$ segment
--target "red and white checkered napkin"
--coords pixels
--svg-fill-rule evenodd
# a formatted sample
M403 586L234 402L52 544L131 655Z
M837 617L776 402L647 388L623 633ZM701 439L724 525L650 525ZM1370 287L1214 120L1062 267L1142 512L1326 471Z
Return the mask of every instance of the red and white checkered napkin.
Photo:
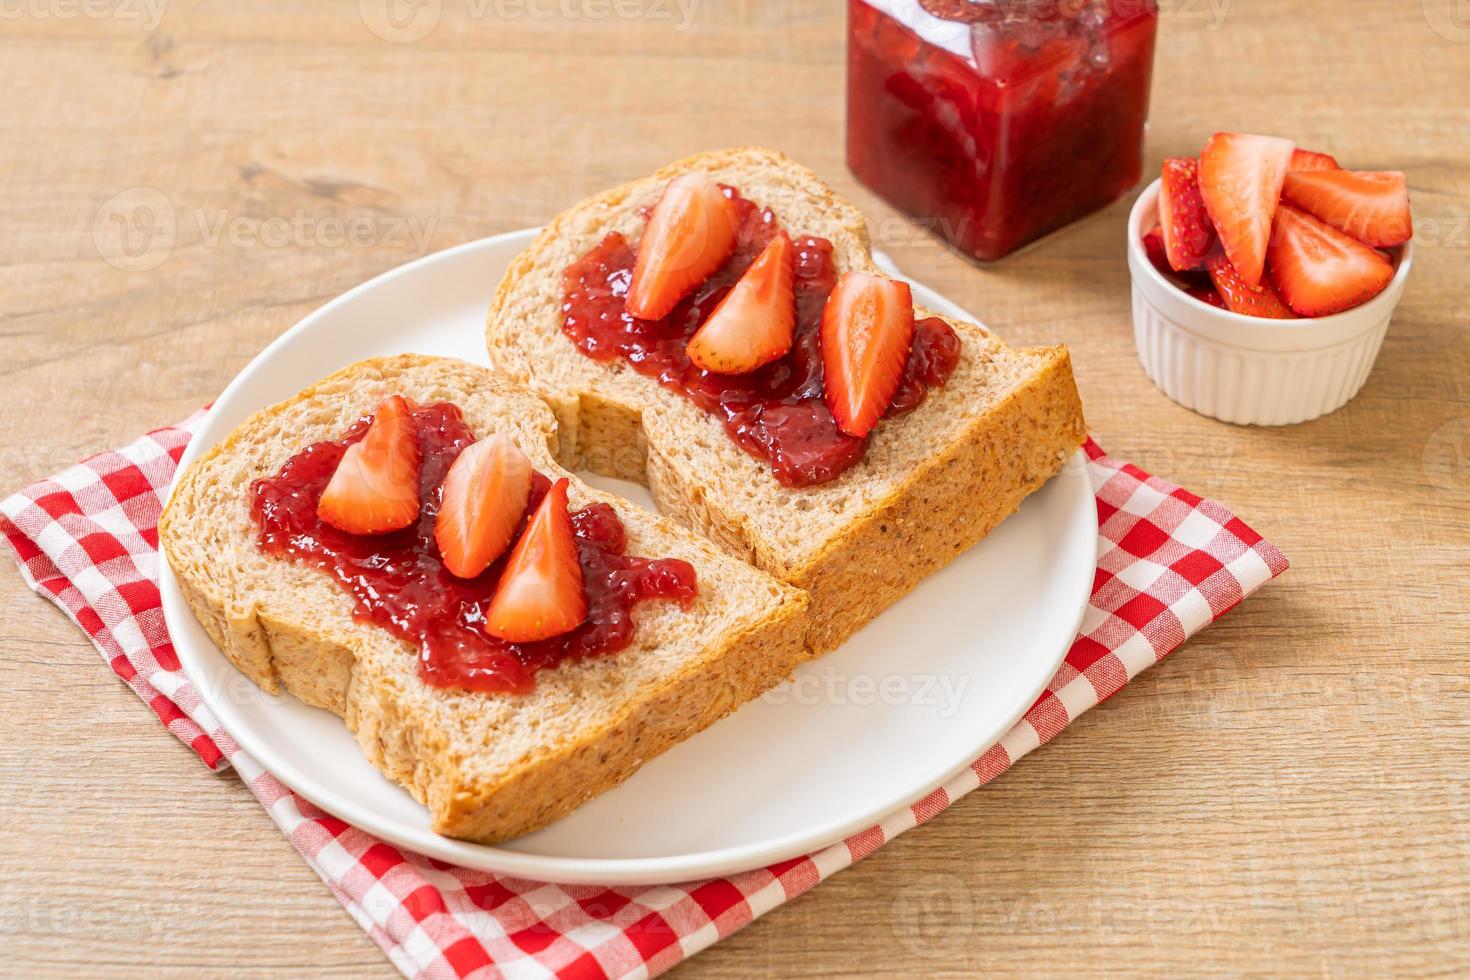
M648 977L667 969L846 867L1000 774L1288 566L1281 553L1221 506L1109 458L1091 441L1085 447L1100 516L1099 557L1092 598L1081 631L1048 690L1012 730L948 785L848 840L807 856L723 879L652 887L557 886L458 868L397 849L318 810L261 769L220 727L179 667L160 609L156 522L178 460L203 415L151 433L126 447L94 457L0 502L0 524L31 587L63 608L92 639L117 674L213 769L232 763L286 835L352 915L407 976Z

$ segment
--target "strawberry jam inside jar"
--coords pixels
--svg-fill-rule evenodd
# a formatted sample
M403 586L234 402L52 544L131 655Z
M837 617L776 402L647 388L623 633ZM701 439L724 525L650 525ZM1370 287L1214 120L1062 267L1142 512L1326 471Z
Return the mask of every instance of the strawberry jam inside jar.
M974 259L991 262L1119 198L1139 181L1157 22L1157 0L849 0L847 159L855 175L875 192Z

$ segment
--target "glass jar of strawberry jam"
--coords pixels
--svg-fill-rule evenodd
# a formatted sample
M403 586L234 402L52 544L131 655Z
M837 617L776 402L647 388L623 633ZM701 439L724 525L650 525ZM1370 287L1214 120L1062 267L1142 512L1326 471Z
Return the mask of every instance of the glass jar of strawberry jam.
M863 183L974 258L989 262L1114 201L1139 181L1157 22L1157 0L849 0L849 34L847 155L850 168Z

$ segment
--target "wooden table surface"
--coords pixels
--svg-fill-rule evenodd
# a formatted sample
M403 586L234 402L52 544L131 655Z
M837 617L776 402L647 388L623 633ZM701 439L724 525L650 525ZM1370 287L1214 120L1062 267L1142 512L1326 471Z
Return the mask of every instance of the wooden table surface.
M1309 425L1263 430L1218 424L1173 405L1147 381L1134 355L1122 239L1127 200L999 266L978 271L911 229L851 178L842 159L844 16L840 3L707 0L423 0L389 21L384 0L272 3L261 0L27 0L0 6L0 338L0 487L9 490L190 411L213 397L271 338L342 290L431 250L539 222L583 196L697 150L755 142L785 149L860 203L904 268L981 314L1011 342L1070 343L1091 428L1108 450L1228 504L1290 556L1292 570L995 784L679 969L686 976L1023 972L1446 974L1470 970L1470 292L1470 14L1461 0L1179 0L1164 4L1148 159L1193 152L1215 128L1279 132L1360 168L1408 171L1419 235L1418 264L1372 377L1348 408ZM210 776L107 669L79 633L0 561L0 973L74 975L391 975L391 969L232 775Z

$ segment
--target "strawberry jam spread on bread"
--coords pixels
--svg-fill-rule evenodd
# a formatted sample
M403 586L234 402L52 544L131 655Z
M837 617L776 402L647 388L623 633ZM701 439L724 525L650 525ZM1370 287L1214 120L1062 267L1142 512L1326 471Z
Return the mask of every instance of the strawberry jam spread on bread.
M565 661L611 654L630 645L634 635L633 606L649 599L673 599L687 606L698 595L694 569L687 561L626 556L624 527L613 508L603 502L570 511L566 479L553 484L503 437L478 442L456 406L447 402L418 406L396 395L335 440L315 443L293 455L275 475L253 481L250 502L260 548L270 555L308 563L330 574L356 601L355 616L419 647L419 677L432 686L490 692L526 693L534 688L536 673ZM406 481L411 491L407 516L402 488ZM372 502L386 495L391 507L374 507Z
M910 302L905 323L897 304L881 305L881 315L859 295L859 302L844 304L850 323L829 323L824 334L845 344L843 352L823 350L824 310L840 279L829 240L781 229L776 214L744 198L735 189L694 172L671 182L660 198L636 247L617 231L609 234L563 273L563 331L585 355L603 361L618 359L719 418L738 447L769 464L778 482L795 488L832 482L863 459L873 423L917 409L931 388L944 385L960 359L960 340L941 318L914 319ZM833 364L854 369L849 374L828 374Z

